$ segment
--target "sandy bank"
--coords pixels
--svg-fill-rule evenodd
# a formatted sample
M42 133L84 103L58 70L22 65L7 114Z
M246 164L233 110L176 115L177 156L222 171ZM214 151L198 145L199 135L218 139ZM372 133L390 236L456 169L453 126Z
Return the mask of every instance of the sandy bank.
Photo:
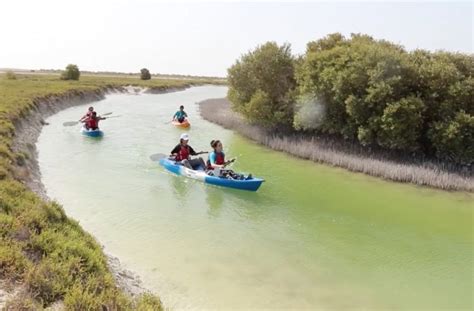
M315 138L302 135L278 135L268 132L257 126L248 124L241 116L231 110L230 102L224 98L219 99L210 99L199 103L201 116L205 119L229 129L234 130L240 134L272 149L285 152L304 159L308 159L313 161L347 169L354 172L358 172L392 181L416 184L446 190L474 192L474 181L472 167L461 173L451 171L436 163L407 158L401 161L395 156L387 152L370 150L354 144L322 137Z

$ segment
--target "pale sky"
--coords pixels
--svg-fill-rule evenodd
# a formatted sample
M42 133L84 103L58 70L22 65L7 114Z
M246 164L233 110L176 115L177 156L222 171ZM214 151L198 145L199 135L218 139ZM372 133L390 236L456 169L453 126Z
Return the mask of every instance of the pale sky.
M403 45L408 49L446 50L473 53L473 2L426 2L365 2L357 1L335 2L281 2L263 1L255 2L221 1L203 2L135 0L96 1L86 0L71 1L61 0L0 0L0 67L32 69L49 68L59 69L70 63L76 63L82 70L135 72L144 67L155 73L225 76L226 70L242 54L267 41L286 42L291 43L293 54L304 53L307 42L334 32L340 32L345 35L352 33L365 33L380 39L386 39Z

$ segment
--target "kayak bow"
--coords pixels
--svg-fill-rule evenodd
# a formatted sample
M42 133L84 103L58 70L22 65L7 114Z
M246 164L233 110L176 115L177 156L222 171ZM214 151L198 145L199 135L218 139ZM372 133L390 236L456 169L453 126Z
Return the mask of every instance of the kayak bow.
M189 119L185 119L184 121L180 123L180 122L175 120L171 122L172 124L173 125L177 127L186 128L190 127L190 124L188 120Z
M105 134L99 129L93 130L89 130L84 127L81 128L81 133L86 136L91 137L101 137Z

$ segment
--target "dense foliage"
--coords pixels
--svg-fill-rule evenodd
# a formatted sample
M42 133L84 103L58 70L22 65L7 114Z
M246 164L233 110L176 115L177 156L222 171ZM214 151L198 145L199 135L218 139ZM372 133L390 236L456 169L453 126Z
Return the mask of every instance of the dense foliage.
M235 109L245 115L249 120L257 122L267 127L284 126L291 125L293 117L293 106L291 94L296 85L294 74L294 60L291 54L290 46L287 44L280 46L273 42L269 42L259 47L254 51L242 56L242 59L237 61L228 71L228 80L230 85L229 96Z
M61 79L64 80L79 80L80 74L80 72L78 66L73 64L69 64L66 68L61 74Z
M376 40L366 35L353 34L349 39L337 33L307 44L306 54L297 59L286 53L285 59L293 61L293 66L285 62L285 76L281 75L282 70L281 53L262 53L262 47L271 46L276 47L275 43L268 43L245 55L229 69L229 96L236 110L243 113L251 121L266 120L264 125L275 127L288 122L288 115L281 119L280 110L293 114L292 119L296 130L309 130L338 135L361 143L404 152L415 152L432 156L452 162L470 164L474 161L474 57L466 54L417 50L409 53L401 46L382 40ZM302 117L298 111L309 113L316 111L314 118ZM278 90L276 98L271 95L272 90ZM283 51L289 51L289 46L285 45Z
M148 69L144 68L143 67L140 71L140 78L143 80L149 80L151 79L151 75Z

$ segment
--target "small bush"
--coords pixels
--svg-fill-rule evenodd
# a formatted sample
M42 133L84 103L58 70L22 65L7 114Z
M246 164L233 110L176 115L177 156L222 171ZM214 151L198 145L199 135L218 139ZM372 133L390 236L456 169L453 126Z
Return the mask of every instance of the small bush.
M6 78L9 80L16 80L17 78L16 74L13 71L9 70L6 73Z
M29 311L33 311L42 310L43 309L41 305L31 296L31 294L25 291L23 291L18 294L17 294L9 300L6 302L4 310L14 310Z
M36 297L40 297L44 306L52 303L59 299L61 299L73 281L73 277L70 273L70 267L67 262L58 262L48 258L49 259L44 259L36 266L28 272L26 279L26 284L29 291Z
M151 79L151 75L148 69L146 68L142 68L140 71L140 76L141 80L149 80Z
M30 263L29 262L22 252L20 245L17 243L13 243L5 239L1 238L0 241L0 278L14 280L22 278L24 273L28 268Z
M69 64L66 68L61 74L61 79L64 80L79 80L80 74L80 72L78 66L73 64Z
M163 310L163 308L160 299L153 295L149 293L145 293L136 298L136 305L135 309L138 311L159 311Z
M66 310L126 310L130 310L130 301L115 287L111 277L94 277L96 278L91 278L84 282L77 282L68 291L64 298L64 304Z

